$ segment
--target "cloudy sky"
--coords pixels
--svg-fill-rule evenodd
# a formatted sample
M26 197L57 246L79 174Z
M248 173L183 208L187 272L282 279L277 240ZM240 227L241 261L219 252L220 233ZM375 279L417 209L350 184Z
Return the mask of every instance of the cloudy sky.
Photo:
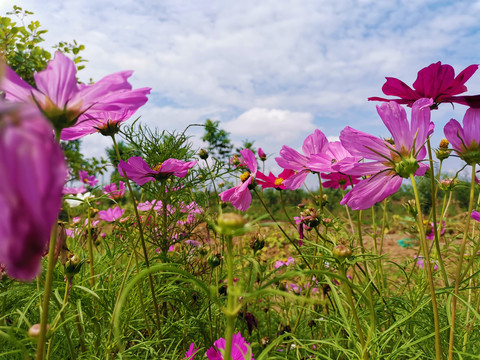
M396 0L385 1L355 0L255 0L230 1L222 0L84 0L80 1L42 0L1 0L0 14L5 14L15 4L35 13L31 19L37 19L48 32L45 36L46 47L62 41L75 41L86 46L82 56L90 61L78 76L83 80L97 80L110 73L129 69L136 70L131 80L134 87L152 87L149 103L138 112L144 123L161 129L182 130L190 123L202 123L208 118L221 121L221 125L238 145L244 139L253 140L269 154L276 155L283 144L298 148L307 135L317 128L334 139L346 125L381 136L388 134L376 112L375 103L366 101L369 96L382 96L381 89L386 76L398 77L411 86L419 69L439 60L452 65L457 73L467 66L479 62L480 18L480 1ZM452 117L461 119L466 108L443 105L434 115L439 140L444 124ZM102 154L103 144L109 145L108 140L97 134L85 138L83 145L86 155ZM480 93L480 70L467 84L470 94ZM201 136L202 130L198 129L191 134Z

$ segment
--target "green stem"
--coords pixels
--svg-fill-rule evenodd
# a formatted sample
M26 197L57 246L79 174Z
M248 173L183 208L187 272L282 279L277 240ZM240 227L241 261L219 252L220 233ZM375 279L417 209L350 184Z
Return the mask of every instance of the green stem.
M345 279L342 282L343 289L344 289L347 300L352 312L357 330L359 338L362 348L362 356L364 359L368 359L368 354L366 350L364 336L358 316L349 281L346 274L345 268L343 263L339 265L340 275Z
M271 212L264 202L260 195L258 193L255 188L253 190L259 199L261 203L269 215L271 219L272 219L283 234L290 242L295 248L298 253L302 258L307 267L311 270L312 270L311 266L310 265L307 261L306 259L297 245L284 230L276 220Z
M429 285L432 304L434 321L435 333L435 341L436 359L441 360L442 356L440 337L440 330L438 310L432 271L433 264L431 264L430 259L426 237L425 231L423 225L423 220L418 190L416 184L415 178L413 174L411 174L410 179L412 183L418 215L417 216L417 221L420 234L421 244L424 262L424 267L426 271L427 276Z
M94 260L93 249L93 240L91 234L91 216L90 205L91 204L87 203L88 208L87 215L87 221L88 219L87 228L87 244L89 256L89 260L90 278L89 280L93 290L95 283ZM92 301L95 302L95 296L94 298L92 294Z
M150 266L147 249L146 247L141 219L138 212L136 199L131 186L130 181L124 171L123 177L127 180L124 182L126 182L132 201L135 215L138 226L141 243L147 270ZM152 277L150 273L148 275L148 279L152 296L152 298L156 319L156 323L158 331L160 332L160 324L161 324L159 311L158 304L156 297L155 290ZM117 144L114 135L111 136L117 156L118 160L121 161L121 159ZM135 248L134 251L136 253Z
M430 173L430 177L432 197L432 215L434 234L434 241L437 254L436 255L438 258L440 267L444 282L447 288L449 286L448 277L445 268L440 248L439 241L439 230L437 226L436 204L437 200L437 189L434 171L433 162L433 158L430 141L430 138L427 138L427 147L429 159ZM438 175L438 179L440 177L442 161L440 164ZM439 225L440 229L442 225L441 222Z
M448 359L453 360L454 337L457 303L457 299L459 292L459 285L463 278L462 274L462 267L468 235L470 224L470 218L473 207L474 199L475 175L475 164L472 164L472 170L469 203L467 217L460 252L455 275L455 279L454 292L451 303L451 316L450 327L449 342ZM468 270L467 268L465 274Z
M224 354L223 359L228 360L232 359L231 358L232 342L235 323L236 312L236 302L235 291L233 285L233 252L232 239L231 235L226 237L227 247L226 259L227 265L227 308L225 313L226 317L225 344L225 350Z
M319 173L317 173L318 178L319 182L319 198L320 212L324 211L323 210L323 188L321 178L321 174Z
M40 331L37 347L36 356L36 360L43 360L45 353L45 345L47 329L48 315L51 291L52 291L53 274L56 263L55 260L55 251L57 236L57 223L55 222L51 232L47 264L47 270L45 283L44 290L44 295L41 314Z

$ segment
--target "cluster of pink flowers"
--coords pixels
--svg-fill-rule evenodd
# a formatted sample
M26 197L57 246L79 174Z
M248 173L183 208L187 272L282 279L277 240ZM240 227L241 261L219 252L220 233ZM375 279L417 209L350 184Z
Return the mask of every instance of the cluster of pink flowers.
M480 163L480 127L476 125L480 120L480 95L466 96L461 94L467 90L465 83L478 70L478 65L471 65L455 77L453 67L437 62L419 71L417 79L413 85L413 89L398 79L388 78L383 88L384 94L400 97L396 99L373 97L368 100L384 101L377 108L378 114L391 134L392 139L383 139L352 128L348 126L340 132L340 141L329 142L324 134L318 128L303 141L302 154L286 145L281 148L279 157L275 158L277 164L285 170L277 177L271 173L267 176L257 170L257 164L254 154L249 150L242 150L242 158L250 171L242 174L240 185L222 192L220 196L223 201L230 201L233 206L242 211L247 210L251 202L250 190L254 188L257 182L264 188L272 187L280 190L287 189L291 190L298 189L305 181L309 173L318 173L323 181L321 186L345 189L349 186L353 187L342 200L340 204L346 205L355 210L367 209L396 192L401 186L403 179L424 175L429 166L422 163L426 156L425 143L434 131L434 125L430 120L431 110L437 108L440 103L453 102L470 106L463 119L463 126L453 118L445 127L444 132L453 149L466 163L471 165ZM401 104L405 104L412 108L410 120ZM261 158L265 156L263 150L258 154Z

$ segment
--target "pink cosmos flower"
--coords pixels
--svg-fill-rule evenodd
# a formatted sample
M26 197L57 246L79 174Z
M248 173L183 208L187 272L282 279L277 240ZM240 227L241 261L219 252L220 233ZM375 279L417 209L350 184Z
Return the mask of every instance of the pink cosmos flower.
M121 124L132 116L136 112L137 108L130 109L127 109L122 112L109 112L105 111L97 112L92 112L83 116L81 120L79 120L77 124L72 127L63 130L61 136L61 140L75 140L88 135L93 134L98 132L105 136L109 136L118 133ZM138 102L138 107L142 106L147 100L146 95L144 98L145 102ZM150 89L148 89L149 94Z
M184 360L194 360L197 352L198 352L199 348L195 348L195 347L194 343L191 343L189 349L185 354L185 356Z
M424 145L429 132L430 118L430 107L433 103L433 99L420 99L413 104L411 125L408 121L405 110L395 102L382 103L377 109L380 116L392 135L394 145L387 141L348 127L341 131L340 139L344 147L354 156L363 156L374 161L354 164L338 164L333 166L336 170L349 175L358 176L371 176L359 182L341 201L340 204L346 204L354 210L367 209L394 193L400 188L403 178L409 178L411 174L423 175L428 166L418 163L426 157Z
M88 191L87 190L82 184L81 186L76 188L74 187L64 187L64 188L62 192L65 195L73 195L82 194Z
M84 183L91 187L94 187L98 182L98 181L93 174L89 176L87 171L84 171L80 170L79 173L79 180Z
M123 197L125 193L125 184L123 181L119 181L118 190L117 187L116 183L109 184L104 187L103 192L104 194L108 194L108 197L112 199L118 199Z
M303 155L288 146L284 145L280 151L280 157L276 157L275 159L279 166L285 169L290 169L296 171L296 174L285 181L286 188L293 190L298 189L304 182L308 174L312 171L309 166L311 157L312 155L324 153L328 147L328 141L324 134L320 130L316 129L313 134L310 134L305 140L302 147Z
M343 145L338 141L333 142L329 142L324 153L312 154L308 166L312 171L327 173L335 172L332 166L340 163L345 164L354 164L359 162L363 158L360 156L354 156L347 151Z
M132 180L140 186L141 186L150 181L161 180L165 179L173 175L174 176L182 178L186 176L189 169L193 167L197 162L197 161L186 162L175 159L168 159L151 169L146 162L140 156L129 158L128 162L121 160L118 166L119 174Z
M5 265L9 276L22 280L31 280L41 271L40 263L49 242L51 230L56 221L61 206L62 192L67 171L63 153L60 147L53 139L53 129L49 123L34 106L22 104L14 104L0 101L0 263Z
M321 178L328 181L322 181L322 186L326 188L331 188L336 189L340 188L344 190L349 186L355 185L360 182L359 178L355 176L350 176L337 172L333 172L329 174L321 174Z
M480 109L473 108L469 108L466 112L463 119L463 128L457 120L452 119L444 126L444 133L447 139L462 160L464 160L467 164L472 165L480 162L480 128L478 125L480 121Z
M257 172L257 164L255 156L253 152L249 149L245 149L240 152L247 165L250 172L246 171L240 176L241 184L238 185L219 194L221 200L225 202L229 202L236 208L242 211L246 211L249 207L251 203L252 197L250 192L250 188L255 186L255 179Z
M471 218L478 222L480 222L480 213L478 211L474 210L473 210L471 214Z
M240 333L236 333L238 334L233 334L232 345L231 356L233 360L254 360L253 354L248 357L246 356L250 350L250 343L247 343ZM220 338L214 342L213 346L207 350L206 355L209 360L223 360L223 354L218 350L224 350L226 342L224 338Z
M110 208L105 211L106 210L100 210L98 214L100 219L109 222L113 222L121 218L125 212L125 209L121 209L120 207L116 206L114 209Z
M418 256L418 258L415 254L414 259L417 260L416 265L420 267L418 268L424 269L424 258L422 256ZM437 262L435 262L433 270L435 271L438 270L438 266ZM429 261L432 263L435 261L432 259Z
M480 104L480 95L472 96L455 96L467 91L465 84L468 79L473 75L478 68L478 65L470 65L455 77L455 73L453 67L446 64L442 65L440 61L418 71L417 80L413 83L413 89L400 80L395 78L387 77L387 82L383 85L382 90L385 94L399 97L401 99L390 99L375 97L371 97L367 100L374 101L394 101L400 104L406 104L411 107L414 102L422 98L431 98L435 106L442 102L459 103L465 105L478 107Z
M434 226L433 222L430 222L430 226L429 229L427 229L426 239L431 240L435 239L434 238ZM442 224L441 228L440 235L443 235L445 232L445 221L443 221Z
M291 257L287 257L289 258L285 261L280 260L275 262L275 266L274 264L275 269L277 269L284 266L288 266L292 264L295 264L295 259Z
M265 161L267 158L266 154L265 153L262 149L263 148L258 148L258 154L259 158L261 161Z
M269 188L274 188L278 190L282 190L286 189L284 181L288 179L292 176L295 175L295 171L290 169L284 169L277 177L270 172L268 176L265 176L262 172L258 171L257 176L258 184L262 186L262 189Z
M73 61L60 52L56 52L53 60L48 63L46 69L34 74L36 89L24 81L11 69L6 66L6 74L0 84L0 89L5 92L7 100L15 102L32 102L38 105L42 112L53 124L56 129L61 129L73 126L85 116L94 111L103 111L122 112L126 109L136 109L147 101L146 95L151 90L147 88L134 90L126 79L132 75L132 71L125 71L109 75L92 85L78 85L76 77L76 69Z

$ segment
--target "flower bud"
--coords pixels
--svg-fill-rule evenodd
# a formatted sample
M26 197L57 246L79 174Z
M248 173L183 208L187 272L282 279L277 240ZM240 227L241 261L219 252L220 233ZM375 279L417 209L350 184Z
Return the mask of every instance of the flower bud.
M38 323L31 326L28 331L28 335L32 338L38 338L40 334L41 329L41 325ZM49 324L47 324L46 327L47 332L48 332L50 328Z
M83 264L83 262L79 257L72 253L71 253L68 259L65 264L65 274L68 278L72 278L73 276L79 272Z
M204 160L208 159L209 155L208 151L204 149L201 149L198 154L200 158Z
M439 147L435 152L436 156L438 160L443 160L447 159L450 155L452 151L452 149L448 149L449 143L450 142L446 139L442 139L440 142Z
M218 232L224 235L234 235L241 232L245 227L246 221L241 215L233 213L223 213L218 218Z
M333 255L338 258L344 260L342 259L348 258L352 255L352 251L351 248L345 245L339 244L334 247L332 253L333 251Z
M267 157L264 151L260 148L258 150L258 155L261 161L266 161Z
M404 206L411 217L416 218L418 214L416 206L416 201L413 199L409 200L404 204Z
M212 255L207 258L207 262L212 269L213 271L213 269L221 264L221 254L215 254L217 255Z
M250 245L253 250L254 254L259 251L263 249L265 245L265 240L263 239L261 239L256 236L252 239L252 240Z

